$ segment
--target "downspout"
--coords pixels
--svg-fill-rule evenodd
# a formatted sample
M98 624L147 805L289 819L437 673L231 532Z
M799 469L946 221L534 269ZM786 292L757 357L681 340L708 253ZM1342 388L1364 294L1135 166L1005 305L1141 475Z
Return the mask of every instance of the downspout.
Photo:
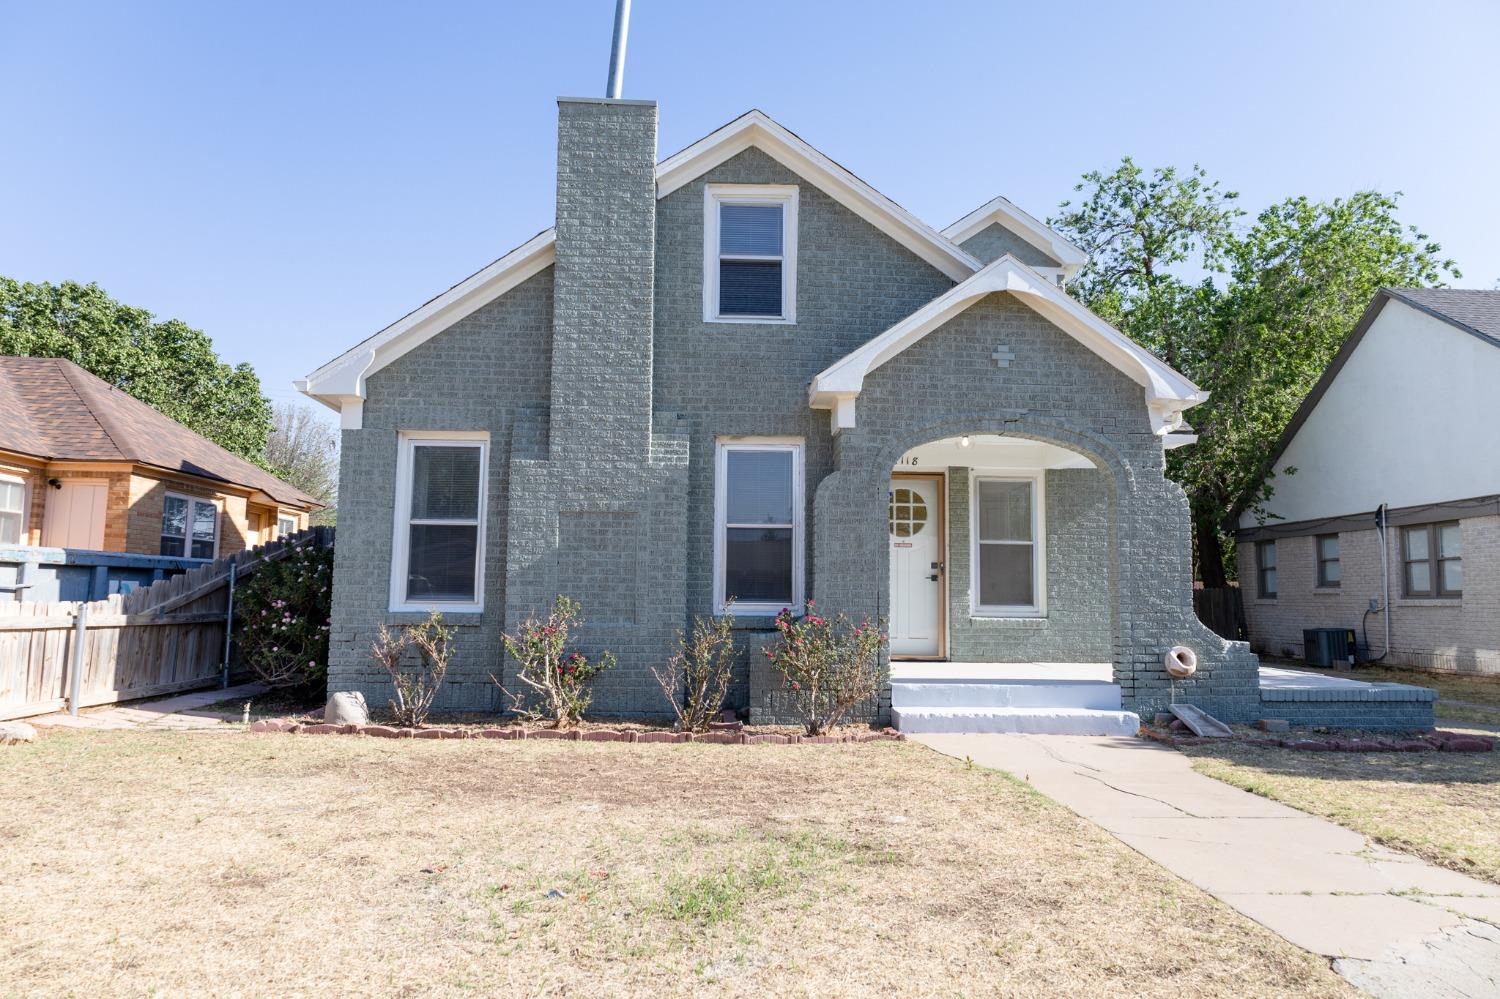
M1390 584L1388 542L1388 504L1382 503L1376 512L1376 523L1380 541L1382 571L1383 601L1378 611L1384 617L1384 647L1381 656L1365 661L1369 663L1380 662L1386 658L1391 648L1390 593ZM1365 612L1362 628L1365 633L1365 644L1368 651L1367 619L1370 613L1378 612L1374 607Z

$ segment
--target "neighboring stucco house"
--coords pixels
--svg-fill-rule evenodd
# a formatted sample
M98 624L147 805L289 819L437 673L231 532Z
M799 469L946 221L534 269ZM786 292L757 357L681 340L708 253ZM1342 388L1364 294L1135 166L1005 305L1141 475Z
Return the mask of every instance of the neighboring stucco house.
M230 555L308 526L308 515L321 506L314 498L204 438L66 359L0 356L0 541L0 545L206 560Z
M1302 656L1304 628L1355 629L1364 655L1419 668L1500 674L1500 291L1445 289L1382 289L1289 424L1271 463L1273 493L1260 512L1239 513L1238 548L1240 575L1252 646L1269 654Z
M1245 644L1222 641L1193 616L1187 501L1163 475L1165 449L1187 441L1182 413L1205 398L1199 388L1068 297L1062 285L1086 260L1067 240L1000 198L940 233L762 113L751 112L658 163L656 106L649 101L560 99L555 225L308 376L298 387L342 413L343 442L330 682L384 704L390 692L367 652L377 627L439 608L458 629L457 654L437 706L487 711L503 707L491 675L512 676L499 635L562 591L583 602L586 648L613 650L620 664L599 680L593 707L603 714L660 715L668 708L651 674L691 616L717 614L732 597L744 652L733 702L760 720L778 715L777 682L755 649L770 637L773 614L816 597L820 609L889 618L892 654L953 680L953 663L1010 664L1034 678L1076 679L1069 664L1097 664L1105 703L1076 704L1065 682L1046 687L1036 711L1077 706L1114 732L1170 699L1162 656L1176 644L1194 649L1202 666L1177 694L1233 721L1260 717L1256 660ZM867 714L891 715L890 689Z

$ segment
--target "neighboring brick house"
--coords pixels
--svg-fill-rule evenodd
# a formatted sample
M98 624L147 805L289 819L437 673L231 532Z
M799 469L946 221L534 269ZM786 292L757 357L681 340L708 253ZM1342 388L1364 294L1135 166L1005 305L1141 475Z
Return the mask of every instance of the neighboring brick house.
M1445 289L1382 289L1289 424L1270 463L1273 492L1261 511L1238 514L1238 552L1241 582L1252 645L1264 653L1301 657L1304 628L1355 629L1363 656L1425 669L1500 674L1500 384L1500 291Z
M1176 694L1233 721L1260 717L1257 662L1245 645L1219 639L1194 618L1186 498L1163 474L1165 449L1187 441L1182 414L1205 397L1193 384L1078 304L1062 287L1086 258L1064 238L999 197L942 232L926 225L764 114L752 111L659 163L654 102L560 99L555 225L300 381L303 392L341 411L343 438L330 683L384 704L390 688L368 653L377 628L441 609L457 629L456 656L437 706L496 711L504 704L492 677L514 677L499 635L565 592L584 605L584 648L616 652L620 663L598 681L593 707L604 715L663 715L669 708L649 669L672 653L679 628L733 599L743 653L732 702L761 720L781 713L776 681L755 649L770 638L774 613L816 597L821 609L888 618L896 658L1028 666L1039 677L1068 675L1062 664L1098 664L1115 709L1163 709L1171 696L1162 656L1176 644L1194 649L1202 667ZM890 690L866 714L889 716Z
M202 437L66 359L0 356L0 505L0 544L207 560L235 553L308 526L308 516L321 505L312 497Z

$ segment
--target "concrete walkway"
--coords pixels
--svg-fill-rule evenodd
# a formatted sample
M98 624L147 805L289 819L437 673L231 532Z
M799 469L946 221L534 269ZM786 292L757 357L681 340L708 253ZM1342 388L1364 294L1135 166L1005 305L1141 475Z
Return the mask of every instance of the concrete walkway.
M102 710L84 710L76 718L65 712L60 712L27 719L35 727L64 727L97 730L142 729L214 729L239 720L244 702L265 693L268 688L257 682L222 689L218 688L173 696L165 699L141 701Z
M1139 739L1055 736L927 734L911 738L945 754L1010 773L1099 825L1131 847L1297 945L1329 958L1348 981L1381 999L1500 996L1500 888L1370 843L1358 833L1194 772L1186 755Z

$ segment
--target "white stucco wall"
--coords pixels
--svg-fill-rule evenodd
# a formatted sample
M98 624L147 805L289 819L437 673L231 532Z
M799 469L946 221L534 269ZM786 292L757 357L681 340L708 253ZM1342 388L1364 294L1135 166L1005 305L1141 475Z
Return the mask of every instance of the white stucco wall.
M1382 502L1396 508L1500 493L1500 349L1393 299L1383 309L1277 463L1273 497L1264 506L1282 521L1291 522L1374 511ZM1258 519L1248 512L1241 517L1241 527L1255 527ZM1283 474L1286 467L1296 467L1296 475Z

